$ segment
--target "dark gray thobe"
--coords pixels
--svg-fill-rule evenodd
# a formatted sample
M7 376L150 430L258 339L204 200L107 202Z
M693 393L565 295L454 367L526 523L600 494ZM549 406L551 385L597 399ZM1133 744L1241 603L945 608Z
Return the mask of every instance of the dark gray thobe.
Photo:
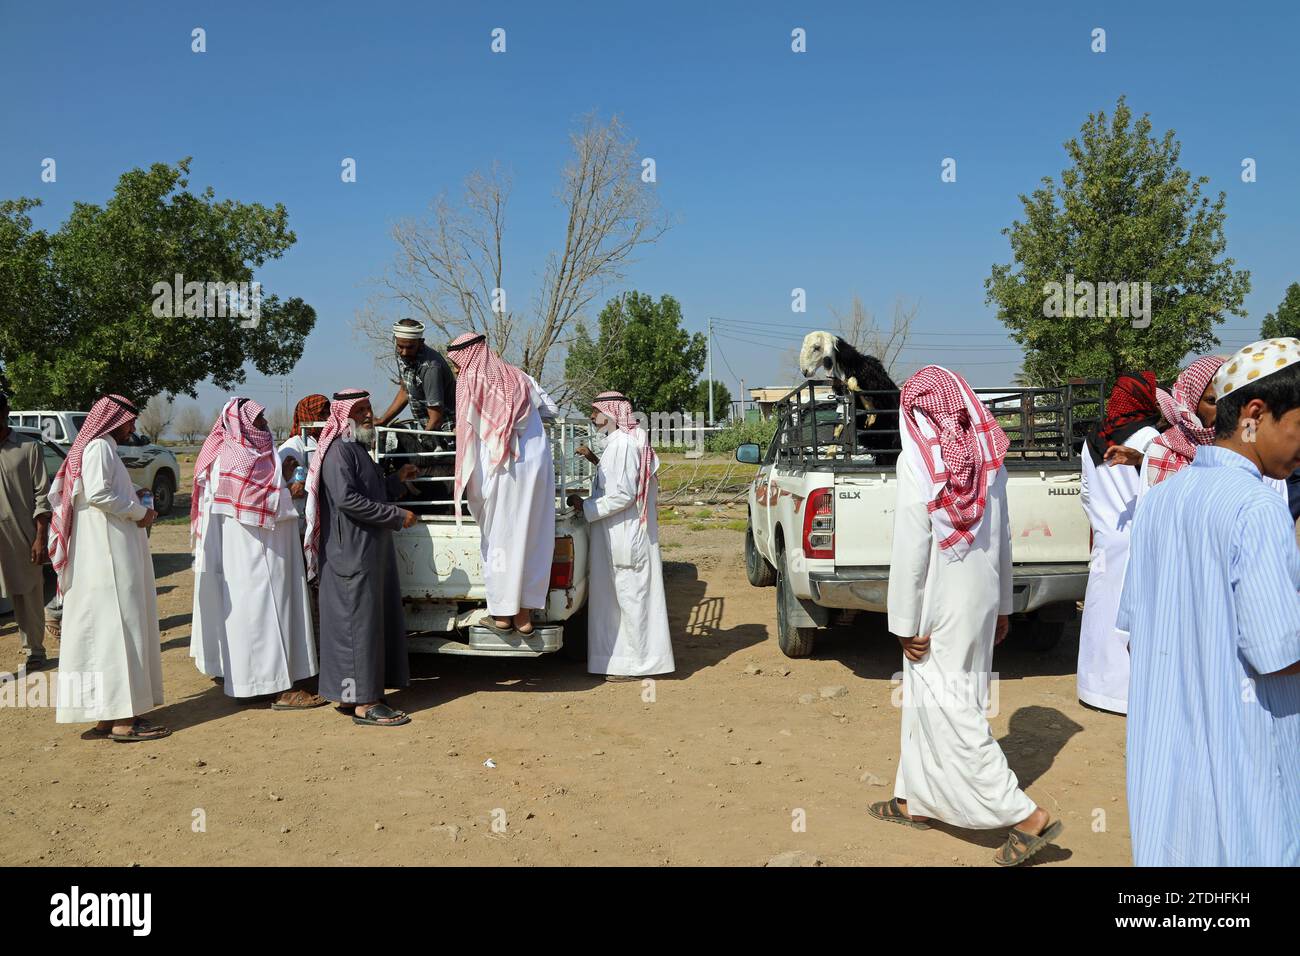
M360 443L340 440L333 442L321 462L319 599L320 607L320 660L319 693L329 700L346 704L375 702L381 698L386 687L406 687L409 683L409 667L404 618L392 532L402 527L402 510L389 502L403 487L394 475L386 480Z

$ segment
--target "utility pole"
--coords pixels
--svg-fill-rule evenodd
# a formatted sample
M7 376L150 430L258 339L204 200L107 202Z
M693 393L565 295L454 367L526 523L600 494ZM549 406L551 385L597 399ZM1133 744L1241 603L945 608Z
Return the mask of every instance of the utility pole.
M708 418L706 425L712 426L714 420L714 398L712 352L712 322L715 317L710 317L708 321L707 346L707 355L708 367L707 371L708 381Z

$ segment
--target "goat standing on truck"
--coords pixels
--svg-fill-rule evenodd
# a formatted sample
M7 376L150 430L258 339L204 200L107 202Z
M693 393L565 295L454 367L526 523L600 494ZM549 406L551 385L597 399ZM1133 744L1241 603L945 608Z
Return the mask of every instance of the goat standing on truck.
M902 451L897 463L898 486L888 589L889 629L904 647L901 752L893 799L870 805L873 817L926 830L930 816L969 830L1011 826L1008 840L993 858L1000 865L1015 865L1031 857L1063 829L1024 793L993 736L985 712L994 645L1005 638L1012 604L1012 564L1004 460L1010 440L964 379L943 368L928 365L903 384L900 406Z
M550 441L542 425L542 417L555 418L559 409L531 377L503 361L487 344L482 333L465 333L448 345L449 360L457 369L456 401L455 498L458 508L463 489L471 513L481 529L481 551L489 617L482 623L498 633L532 634L531 609L545 608L555 544L555 473Z
M631 401L618 392L604 392L593 401L593 423L607 438L590 498L570 495L567 504L582 509L591 528L588 671L616 681L670 673L675 669L665 598L656 511L658 459L645 432L633 417Z
M403 493L403 483L414 477L417 468L409 463L386 480L368 453L374 442L373 413L367 391L347 390L334 394L328 423L322 432L308 476L307 528L304 545L309 579L319 576L321 623L319 692L325 698L354 708L354 723L375 726L393 726L409 723L410 718L381 700L385 688L409 685L409 668L406 629L392 532L411 526L418 520L414 513L389 503Z

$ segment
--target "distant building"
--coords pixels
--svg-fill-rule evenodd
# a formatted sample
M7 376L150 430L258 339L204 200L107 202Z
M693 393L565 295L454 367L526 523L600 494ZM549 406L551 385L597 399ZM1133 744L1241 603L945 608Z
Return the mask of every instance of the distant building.
M776 386L754 387L749 389L749 397L751 402L757 406L763 419L767 420L771 418L773 409L776 403L787 396L797 386L789 385ZM831 385L814 385L814 399L819 400L833 398L833 393Z

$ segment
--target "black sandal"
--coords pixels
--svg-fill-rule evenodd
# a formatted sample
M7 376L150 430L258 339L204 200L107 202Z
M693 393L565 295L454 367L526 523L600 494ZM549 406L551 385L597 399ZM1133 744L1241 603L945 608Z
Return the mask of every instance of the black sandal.
M1054 820L1042 832L1036 835L1025 833L1014 828L1010 829L1008 839L994 857L994 862L1002 866L1014 866L1023 863L1045 846L1063 830L1063 822Z
M911 818L900 807L896 797L889 800L871 804L868 809L870 815L881 820L903 824L919 830L927 830L931 828L930 823L918 821Z
M158 740L171 735L171 730L165 727L152 724L148 721L141 718L135 718L132 722L130 730L126 733L109 733L109 739L119 742L136 742Z
M354 711L352 719L355 724L386 727L400 726L410 722L410 718L406 713L392 708L383 702L379 702L372 705L367 709L364 716L357 716Z

